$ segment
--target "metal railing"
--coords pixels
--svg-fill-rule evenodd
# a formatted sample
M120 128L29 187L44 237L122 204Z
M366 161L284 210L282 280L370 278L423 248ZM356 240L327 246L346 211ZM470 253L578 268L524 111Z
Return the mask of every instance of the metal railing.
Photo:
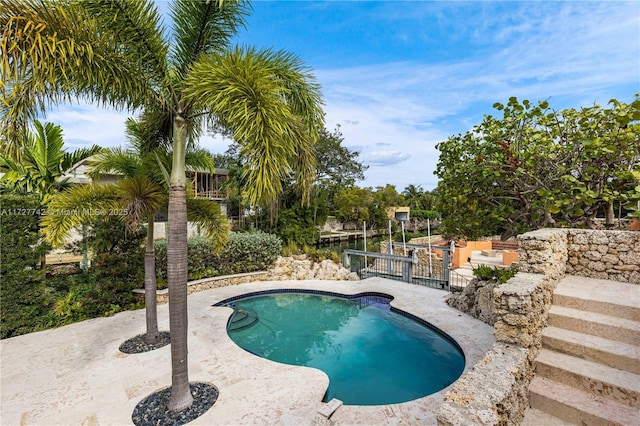
M463 275L459 273L455 270L450 270L450 289L453 293L453 291L461 291L468 285L472 278Z
M343 255L343 265L352 272L356 272L361 279L372 277L381 277L442 289L449 290L450 284L450 247L434 246L430 247L432 251L437 250L442 250L442 267L435 269L429 264L419 263L416 249L426 249L428 246L407 244L408 256L375 252L368 252L356 250L344 250Z

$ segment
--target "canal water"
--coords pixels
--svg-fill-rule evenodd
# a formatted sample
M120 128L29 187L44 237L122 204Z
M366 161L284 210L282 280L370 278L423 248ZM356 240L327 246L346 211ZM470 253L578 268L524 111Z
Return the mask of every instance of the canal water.
M334 241L325 243L318 245L318 249L328 249L342 255L342 252L347 249L360 250L364 250L364 238L357 238L359 239L354 239L338 241ZM379 251L379 247L378 243L385 239L385 236L377 236L373 237L367 238L367 251ZM389 240L387 235L386 240Z

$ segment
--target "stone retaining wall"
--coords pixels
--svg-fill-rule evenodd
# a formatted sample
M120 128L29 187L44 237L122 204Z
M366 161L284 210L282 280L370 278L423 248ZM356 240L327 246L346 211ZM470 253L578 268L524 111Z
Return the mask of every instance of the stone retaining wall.
M497 280L480 280L474 277L464 288L461 292L453 292L449 294L446 300L447 304L485 323L493 326L495 322L494 312L495 306L493 293L494 289L498 284Z
M524 234L519 236L520 246L520 255L519 270L528 272L545 274L560 278L565 274L640 284L640 233L629 231L573 229L543 229Z
M466 306L466 311L489 324L493 323L496 342L493 347L477 365L454 384L438 414L438 424L447 426L473 424L492 425L511 425L520 423L529 404L528 387L534 375L533 362L541 346L541 334L544 329L556 280L546 275L520 272L500 286L495 282L474 280L470 285L476 287L477 291L447 299L453 307ZM486 292L492 289L492 295Z
M640 284L640 233L631 231L612 231L598 230L594 231L577 229L570 229L567 234L567 243L568 259L566 267L566 274L583 276L600 279L605 279Z
M552 302L553 293L559 281L567 274L636 283L640 283L640 234L636 232L570 229L542 229L518 236L520 247L519 272L503 285L495 286L492 298L477 295L486 285L476 285L476 292L463 293L466 299L458 299L455 303L477 313L493 312L493 316L477 314L482 319L493 318L496 342L494 346L477 365L454 384L438 414L438 424L447 426L472 424L493 425L508 425L520 423L529 404L528 388L533 375L533 363L541 346L541 334L547 323L548 312Z
M274 265L269 270L256 272L214 277L191 281L187 285L187 293L190 294L206 290L245 283L259 281L296 280L316 279L325 280L359 280L358 275L329 260L324 260L320 262L314 262L307 259L305 255L289 257L278 257ZM157 304L168 303L168 289L157 290ZM134 293L144 296L144 289L136 289Z
M443 426L482 425L516 425L521 423L528 404L528 382L527 378L531 373L526 349L500 342L496 342L490 351L474 367L454 384L452 389L445 397L445 401L437 414L437 424Z
M187 287L187 293L190 294L206 290L251 282L268 280L269 275L267 271L256 272L239 274L205 278L188 282ZM168 289L157 290L157 303L159 304L168 303L169 296ZM138 289L133 291L144 296L145 289Z

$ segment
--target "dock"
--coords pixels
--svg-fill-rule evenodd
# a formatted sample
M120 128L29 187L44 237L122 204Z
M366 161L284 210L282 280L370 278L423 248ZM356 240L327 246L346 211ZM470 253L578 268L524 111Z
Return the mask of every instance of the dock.
M320 234L319 243L327 243L335 241L339 241L363 238L363 231L335 231L333 232L324 234Z

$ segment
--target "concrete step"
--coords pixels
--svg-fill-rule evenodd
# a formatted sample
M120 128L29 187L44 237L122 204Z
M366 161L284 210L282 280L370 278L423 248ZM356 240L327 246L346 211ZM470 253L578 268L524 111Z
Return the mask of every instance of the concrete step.
M538 376L532 380L529 391L531 407L567 422L579 425L600 426L629 426L639 424L640 416L640 411L636 408L596 395L578 389L568 385Z
M640 346L632 345L599 337L555 327L546 327L542 333L542 347L591 361L601 363L607 366L630 372L636 374L640 374Z
M609 339L640 346L640 322L614 316L585 311L566 307L553 305L550 309L547 323L551 326L566 329Z
M597 313L628 319L634 321L640 321L640 285L627 283L576 276L567 276L561 280L553 294L553 305L560 306Z
M540 410L533 408L528 408L525 413L524 417L519 426L572 426L575 424L563 420L557 417L551 415Z
M541 377L553 380L596 395L611 399L629 406L640 408L640 375L631 373L579 358L557 352L542 349L535 361L536 374Z

